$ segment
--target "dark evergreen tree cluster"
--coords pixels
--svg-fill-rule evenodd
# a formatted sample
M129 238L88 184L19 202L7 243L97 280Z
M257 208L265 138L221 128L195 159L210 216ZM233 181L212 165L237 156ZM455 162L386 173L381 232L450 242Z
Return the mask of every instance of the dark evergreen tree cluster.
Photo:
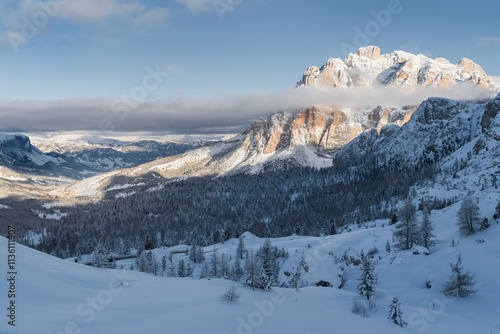
M30 229L39 234L46 229L36 249L62 257L76 256L89 253L88 244L107 244L113 253L126 254L133 248L141 251L163 246L169 247L180 244L191 245L190 259L194 263L200 263L202 254L197 248L239 237L244 231L249 231L260 237L278 237L296 234L319 236L337 233L338 228L355 221L359 222L392 217L396 202L407 197L412 186L433 177L437 171L433 164L413 166L397 161L392 162L366 161L362 166L354 167L347 163L340 164L332 168L318 170L309 168L262 172L256 175L243 174L217 178L193 178L181 181L164 183L160 190L139 193L123 198L112 198L80 207L60 221L45 220ZM441 206L443 201L437 199L428 201L431 206Z

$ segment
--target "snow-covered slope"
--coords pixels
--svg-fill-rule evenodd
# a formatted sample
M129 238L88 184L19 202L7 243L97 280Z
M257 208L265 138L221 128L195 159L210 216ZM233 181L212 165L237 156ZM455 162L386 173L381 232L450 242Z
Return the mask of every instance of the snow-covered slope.
M337 275L336 267L344 266L344 284L342 288L305 287L298 292L292 289L274 287L271 293L254 291L237 283L241 298L235 304L221 300L222 293L234 282L219 279L203 280L188 278L166 278L130 271L98 269L55 258L17 244L17 319L15 328L8 325L5 319L0 324L0 332L4 334L18 334L76 332L83 334L146 333L254 333L321 334L336 331L347 333L449 333L500 333L500 323L497 313L500 294L498 245L500 241L500 225L494 223L489 230L468 238L460 238L455 225L458 204L443 210L433 212L431 217L436 227L436 244L429 255L415 255L411 252L385 252L385 243L392 240L393 226L388 226L388 221L378 221L346 230L342 234L320 238L292 236L287 238L271 239L271 244L288 249L290 256L282 271L291 266L304 254L309 267L309 275L303 280ZM333 262L345 253L356 256L362 249L366 252L376 246L379 251L374 257L375 273L378 277L374 302L378 306L368 319L351 313L352 301L360 299L356 291L360 270L357 265ZM459 252L462 256L465 267L477 275L477 293L464 299L455 299L443 296L439 290L451 271L447 263L455 261ZM396 296L402 304L403 318L409 325L403 329L390 323L387 319L388 304ZM499 193L483 193L479 202L482 216L492 217L494 207L500 198ZM237 240L233 239L216 246L219 252L235 258ZM246 233L244 240L245 248L256 250L265 241ZM7 258L7 240L0 237L0 257ZM1 291L9 291L5 278L0 284ZM188 259L183 255L174 255L174 264L181 258ZM475 239L484 239L485 243L478 243ZM425 287L429 280L431 289ZM451 246L453 238L457 245ZM5 294L2 298L4 305L6 300ZM204 250L211 251L212 245ZM159 253L169 250L155 250Z
M495 85L480 66L476 64L470 59L464 58L453 64L443 58L431 59L421 54L415 55L402 51L395 51L390 54L380 55L380 49L374 45L358 49L357 54L350 54L344 61L338 58L332 58L320 68L314 66L308 68L298 86L325 86L340 87L363 86L377 86L381 85L388 86L441 86L448 87L460 82L467 82L494 90Z
M439 177L447 183L440 186L474 190L483 187L496 186L500 162L500 94L495 98L483 104L471 103L434 98L429 99L419 106L408 123L400 127L392 125L386 125L379 133L372 130L362 134L343 148L336 156L336 161L341 160L355 164L368 163L374 165L383 166L388 160L397 161L408 161L417 166L427 162L437 163L442 170ZM435 183L431 188L441 187Z

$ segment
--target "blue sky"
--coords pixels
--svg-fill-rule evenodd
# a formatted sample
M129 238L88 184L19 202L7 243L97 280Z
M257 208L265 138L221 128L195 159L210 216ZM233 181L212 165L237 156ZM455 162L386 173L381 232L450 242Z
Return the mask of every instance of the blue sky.
M196 99L219 98L254 92L279 92L294 86L308 66L324 64L330 57L345 57L342 45L355 46L356 27L362 30L374 19L372 12L387 10L390 3L399 2L397 14L393 14L389 23L365 43L379 46L384 54L399 49L432 57L444 57L453 62L463 57L470 58L482 66L489 75L500 76L500 22L498 18L500 4L490 1L372 0L339 1L325 0L184 0L164 1L142 0L4 0L0 6L0 100L54 100L99 98L116 99L128 94L144 80L148 68L159 67L170 74L148 93L147 99ZM33 35L26 38L26 21L40 26ZM55 14L45 16L40 4L55 6Z

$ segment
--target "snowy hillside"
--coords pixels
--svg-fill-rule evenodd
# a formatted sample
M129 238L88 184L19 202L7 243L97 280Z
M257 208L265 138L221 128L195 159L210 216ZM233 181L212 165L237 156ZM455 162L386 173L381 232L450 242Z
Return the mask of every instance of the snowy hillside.
M388 221L378 221L357 227L351 226L338 235L318 238L295 236L270 240L272 244L289 252L288 266L296 266L298 260L304 253L310 274L302 280L337 275L335 268L344 267L344 283L342 288L308 287L299 290L274 287L271 292L254 291L237 283L241 298L235 303L224 301L220 297L233 282L221 279L165 278L128 270L99 269L63 260L17 245L18 273L17 321L15 329L2 322L0 332L7 334L57 333L79 329L81 334L94 333L208 333L327 333L333 330L351 333L440 333L500 333L500 323L497 313L500 285L496 268L500 268L498 245L500 241L500 225L494 222L490 229L467 238L460 238L455 224L458 204L443 210L433 212L431 218L436 227L436 245L432 247L430 255L414 255L412 251L386 252L385 245L388 240L392 243L393 226L388 226ZM352 302L360 299L356 291L360 269L354 264L347 265L340 260L335 264L335 257L340 259L347 249L349 255L353 256L374 247L378 249L373 261L377 278L374 300L378 307L367 318L351 313ZM460 252L465 266L477 275L477 294L461 299L446 297L439 292L450 271L448 263L454 262ZM402 303L403 319L409 324L404 330L387 320L388 305L394 296ZM479 203L482 216L491 217L500 197L498 193L487 192L481 195ZM219 253L236 258L237 240L232 239L223 244L216 245ZM244 240L246 250L257 250L265 241L246 233ZM0 237L0 255L6 259L7 240ZM181 258L188 262L187 256L182 254L172 257L175 266ZM8 290L7 281L2 280L1 287L4 292ZM168 253L170 249L157 249L156 254ZM213 246L205 248L207 259ZM124 260L117 265L130 263ZM450 246L454 239L457 246ZM481 244L475 240L485 239ZM432 287L425 288L428 281ZM287 269L286 262L281 272Z

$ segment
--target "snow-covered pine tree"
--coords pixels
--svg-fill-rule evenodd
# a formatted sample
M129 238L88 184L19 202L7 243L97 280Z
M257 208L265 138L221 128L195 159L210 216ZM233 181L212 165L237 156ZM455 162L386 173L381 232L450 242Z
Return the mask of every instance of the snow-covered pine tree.
M170 277L176 277L176 273L177 274L174 266L173 263L171 263L168 268L167 271L167 276Z
M189 252L189 260L194 263L197 263L197 249L196 240L192 240L191 245Z
M220 258L219 260L218 251L216 247L214 247L212 253L210 260L210 266L209 277L213 278L217 278L221 277Z
M449 278L444 284L442 292L447 296L464 298L471 294L475 293L478 291L473 289L476 282L475 278L475 274L471 274L471 272L464 269L462 262L461 254L459 254L457 261L455 264L450 263L452 273Z
M388 319L392 321L394 323L402 327L406 326L407 324L402 318L401 304L400 303L397 298L393 298L392 302L389 306L389 314Z
M336 223L334 219L335 218L331 218L330 220L329 229L329 235L336 235L337 233L337 228Z
M358 279L360 282L357 287L358 292L360 296L365 297L368 301L374 294L374 287L376 280L376 276L374 273L374 267L369 256L364 256L362 264L362 274Z
M391 218L390 225L393 225L397 223L399 219L398 218L397 214L395 213L394 212Z
M462 236L468 236L476 232L479 227L478 226L480 222L479 215L479 208L476 204L474 200L471 196L467 196L462 202L459 210L457 214L459 231Z
M208 263L206 262L205 261L201 267L199 278L202 279L208 278L209 276L209 272Z
M140 253L139 253L135 261L136 265L135 267L138 271L142 272L146 272L147 268L146 270L147 266L145 256L145 251L144 251Z
M389 241L387 241L385 246L387 254L388 253L392 252L391 251L391 245Z
M248 285L253 289L257 288L261 288L262 283L261 281L263 270L262 272L262 267L258 259L253 252L254 251L250 249L250 250L247 254L248 256L245 263L245 267L244 282Z
M150 273L154 273L154 266L153 259L153 255L151 251L146 251L142 253L146 254L145 255L145 271L143 272Z
M420 237L421 245L426 248L430 249L431 246L433 246L434 242L433 238L435 237L433 233L434 227L432 222L430 218L430 214L428 209L424 208L423 212L421 225L420 228Z
M495 212L493 218L496 220L500 219L500 200L495 209Z
M230 275L229 268L228 260L224 253L221 254L220 265L221 263L220 270L221 271L220 276L223 278L228 279Z
M189 264L188 262L186 272L186 277L193 277L193 269L190 262Z
M399 222L396 226L394 233L395 238L398 240L397 247L402 250L408 250L412 248L416 243L418 239L418 228L415 217L416 215L416 209L411 199L408 199L402 208L399 213Z
M238 240L238 243L236 252L237 258L241 259L242 261L244 258L244 254L245 250L243 236L240 236Z
M269 290L271 286L275 284L276 278L274 272L274 262L276 261L271 243L269 239L266 239L262 247L260 248L258 253L260 258L260 261L264 275L262 278L265 290Z
M303 256L302 255L301 259L298 264L290 282L290 286L296 290L298 292L301 285L301 271L304 267L305 269L307 265Z
M185 263L183 259L180 259L178 265L177 276L182 278L187 276L186 271Z
M231 279L238 282L240 281L242 276L243 276L243 271L241 266L241 262L239 257L236 258L232 271L231 278Z
M162 258L162 276L164 275L167 269L167 259L165 255L163 255Z

